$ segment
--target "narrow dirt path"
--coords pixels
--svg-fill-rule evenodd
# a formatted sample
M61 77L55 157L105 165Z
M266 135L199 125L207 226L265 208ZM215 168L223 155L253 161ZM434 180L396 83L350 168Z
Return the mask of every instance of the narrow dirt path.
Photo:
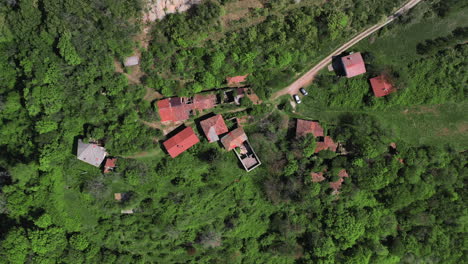
M340 54L348 49L360 41L378 30L386 25L390 23L423 0L409 0L404 6L399 9L391 16L387 17L386 21L377 24L371 27L360 33L352 39L338 48L321 61L302 76L287 87L277 92L272 95L272 99L275 99L283 95L289 94L291 95L298 94L300 88L305 86L311 83L318 72L324 68L332 62L332 57Z

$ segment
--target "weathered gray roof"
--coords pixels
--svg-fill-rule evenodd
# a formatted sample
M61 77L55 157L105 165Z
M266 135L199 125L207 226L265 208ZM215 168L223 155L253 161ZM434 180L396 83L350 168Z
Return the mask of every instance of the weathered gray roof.
M219 137L217 133L216 134L216 129L213 125L211 128L210 126L207 137L212 141L218 141L219 139Z
M77 157L78 159L83 161L94 166L99 167L100 165L103 161L106 155L106 153L105 148L101 147L96 144L89 144L83 143L81 139L78 140Z
M132 57L127 57L124 62L124 66L128 67L130 66L134 66L139 64L139 57L137 56L130 56Z

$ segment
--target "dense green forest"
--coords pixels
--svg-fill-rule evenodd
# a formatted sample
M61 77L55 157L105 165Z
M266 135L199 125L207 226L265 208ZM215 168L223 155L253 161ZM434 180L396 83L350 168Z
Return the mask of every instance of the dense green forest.
M206 1L184 13L170 15L152 25L150 46L146 51L135 40L144 26L139 19L146 3L138 0L75 1L71 0L10 0L0 3L0 185L0 263L464 263L467 258L467 167L466 136L422 143L389 129L387 114L413 106L449 107L447 111L460 124L466 124L466 13L464 1L426 1L390 26L380 31L372 41L360 43L369 73L349 80L324 72L308 89L310 94L294 112L287 101L279 103L267 100L270 93L286 85L302 72L359 31L381 20L404 2L387 0L297 1L261 1L262 8L251 8L238 20L225 22L234 1ZM225 119L248 114L253 118L244 128L263 165L248 173L241 168L233 154L206 140L174 159L164 154L158 141L163 139L161 131L145 125L142 121L158 121L151 102L143 100L147 88L157 90L166 96L185 95L223 86L225 76L251 73L247 81L265 101L263 105L242 104L243 112L225 114ZM328 134L345 147L347 155L324 151L314 154L314 140L309 137L296 139L294 117L319 119ZM107 174L75 158L77 137L100 140L111 155L118 157L116 170ZM136 50L142 50L142 71L146 73L141 84L130 83L125 75L116 71L115 65ZM367 78L382 71L388 72L399 87L397 93L378 99L371 97ZM333 194L329 185L343 168L348 172L339 194ZM410 31L411 49L403 48L400 32ZM312 183L311 172L324 172L325 181ZM450 121L440 112L433 120L444 125ZM114 200L114 193L126 193L126 200L119 202ZM134 214L121 214L124 209L133 209ZM436 25L436 31L421 30ZM406 128L410 132L424 128Z

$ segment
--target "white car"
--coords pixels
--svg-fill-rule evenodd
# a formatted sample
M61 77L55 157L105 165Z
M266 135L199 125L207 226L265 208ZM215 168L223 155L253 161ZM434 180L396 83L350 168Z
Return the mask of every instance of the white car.
M299 104L301 103L301 101L300 97L296 94L294 94L293 97L296 103Z
M305 96L309 95L308 94L308 93L304 88L300 88L300 92Z

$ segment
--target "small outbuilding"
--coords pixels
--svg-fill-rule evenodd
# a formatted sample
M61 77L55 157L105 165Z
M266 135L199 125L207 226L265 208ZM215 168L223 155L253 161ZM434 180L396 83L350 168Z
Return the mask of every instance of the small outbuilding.
M174 158L176 157L194 145L200 142L197 136L191 127L186 127L185 129L170 138L163 143L164 146L171 157Z
M220 114L214 116L204 120L200 122L200 125L206 137L210 143L218 141L220 136L228 132L228 129L223 118Z
M115 200L120 201L123 199L124 194L120 193L114 193L114 196Z
M108 173L112 171L113 171L116 166L116 164L117 158L107 158L104 166L104 173Z
M85 143L80 139L78 140L77 153L77 157L78 159L96 167L100 166L104 160L107 154L104 147L102 147L96 144L86 143Z
M137 56L133 56L125 58L124 65L126 67L135 66L139 64L139 57Z
M347 56L342 57L341 60L345 73L347 78L352 78L352 77L366 73L366 70L364 61L360 52L356 52L351 54Z
M370 83L373 90L375 96L378 97L382 97L387 95L395 91L394 87L392 85L386 76L382 75L378 76L370 79Z

